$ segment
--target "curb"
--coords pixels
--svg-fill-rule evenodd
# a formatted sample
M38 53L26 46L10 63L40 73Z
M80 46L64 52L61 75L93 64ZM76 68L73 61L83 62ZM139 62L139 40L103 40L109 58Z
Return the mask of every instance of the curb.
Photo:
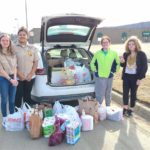
M136 102L136 105L134 111L135 113L144 119L150 122L150 109L142 104L138 102ZM112 97L113 101L119 104L120 105L122 105L122 95L117 93L118 92L113 91L112 93Z

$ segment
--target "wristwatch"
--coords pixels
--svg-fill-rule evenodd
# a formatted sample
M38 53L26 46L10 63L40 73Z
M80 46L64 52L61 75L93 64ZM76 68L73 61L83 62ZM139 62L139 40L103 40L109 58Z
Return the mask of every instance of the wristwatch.
M7 80L11 81L12 78L11 77Z

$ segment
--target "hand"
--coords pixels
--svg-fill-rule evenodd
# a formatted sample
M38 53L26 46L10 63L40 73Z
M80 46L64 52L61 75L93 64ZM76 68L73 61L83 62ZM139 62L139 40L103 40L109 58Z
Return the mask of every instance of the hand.
M136 84L139 86L141 84L141 80L137 80Z
M18 81L14 79L11 79L10 81L13 86L18 86Z
M33 74L31 73L29 73L26 78L27 81L31 81Z
M120 62L123 63L125 63L125 58L124 60L123 56L120 57Z

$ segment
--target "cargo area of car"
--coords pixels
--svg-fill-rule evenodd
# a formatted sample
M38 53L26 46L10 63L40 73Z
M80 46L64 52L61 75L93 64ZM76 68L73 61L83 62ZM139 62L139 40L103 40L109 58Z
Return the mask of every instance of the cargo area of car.
M48 83L51 85L56 86L60 86L79 85L93 83L93 74L91 70L90 69L90 60L91 60L86 50L81 48L55 48L47 50L45 55L47 64L47 69Z

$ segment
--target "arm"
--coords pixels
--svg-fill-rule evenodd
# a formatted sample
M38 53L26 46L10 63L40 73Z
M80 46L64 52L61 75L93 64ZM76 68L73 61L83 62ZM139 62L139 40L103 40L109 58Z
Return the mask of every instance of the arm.
M140 80L144 78L145 78L146 73L148 68L148 64L147 57L145 53L142 53L141 56L141 60L140 58L141 64L141 69L140 67L141 71L140 69L138 76L138 80Z
M35 73L38 65L38 61L34 61L33 64L32 70L31 70L26 79L28 80L26 81L31 81L32 77Z
M26 79L23 73L17 68L17 75L21 81L24 81Z
M124 53L120 61L120 65L121 67L125 67L126 65L126 53Z
M28 80L26 81L31 81L32 78L36 71L38 66L38 62L39 58L37 49L35 49L34 57L32 69L28 75L26 79Z
M118 72L120 68L120 60L118 54L116 52L116 59L115 57L116 63L116 72Z
M8 74L3 68L0 63L0 75L7 79L8 80L10 80L11 79Z
M92 71L94 72L98 71L96 69L95 63L97 58L96 57L96 53L93 57L91 62L90 65Z
M13 79L9 76L7 72L3 69L1 65L0 66L0 75L7 79L9 81L10 81L13 86L17 86L18 84L18 82L15 78Z

